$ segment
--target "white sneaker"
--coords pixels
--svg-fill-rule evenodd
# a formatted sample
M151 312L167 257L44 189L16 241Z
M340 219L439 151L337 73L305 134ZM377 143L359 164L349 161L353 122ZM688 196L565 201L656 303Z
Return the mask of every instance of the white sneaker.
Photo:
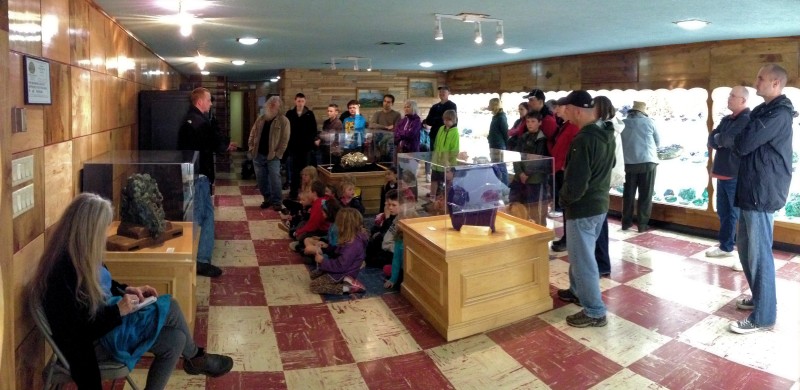
M733 253L722 250L718 247L716 247L712 249L705 252L706 257L713 257L718 258L725 257L729 257L733 256Z
M548 217L552 219L559 218L563 217L563 213L558 211L551 211L549 212L548 213Z
M735 260L731 266L731 269L735 271L743 271L743 268L740 261L738 260L739 259Z

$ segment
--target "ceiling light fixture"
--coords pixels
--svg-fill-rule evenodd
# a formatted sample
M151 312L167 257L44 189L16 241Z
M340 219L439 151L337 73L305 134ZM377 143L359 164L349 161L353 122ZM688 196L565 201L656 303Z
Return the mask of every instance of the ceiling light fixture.
M686 30L697 30L705 27L711 23L703 20L695 19L688 19L674 22L673 23L682 28Z
M433 66L433 63L432 63L428 61L424 61L424 62L419 63L420 66L425 68L429 68Z
M245 64L247 62L244 60L232 60L231 62L233 65L240 66Z
M198 23L194 15L188 13L184 1L179 1L179 10L176 19L179 26L179 31L182 36L187 37L191 35L193 31L193 25Z
M435 18L434 40L443 40L443 34L441 22L442 19L449 19L456 20L467 23L475 23L474 36L474 43L479 44L483 43L482 32L482 28L481 24L485 22L496 22L496 39L495 41L497 45L504 45L504 31L503 22L501 19L489 18L487 14L467 13L460 13L456 15L442 14L434 14Z
M238 38L237 40L240 44L247 45L252 45L258 42L260 40L257 38L244 37L242 38Z
M502 21L497 23L496 34L496 41L495 41L497 45L503 45L504 43L504 29Z
M269 80L272 82L276 82L280 79L276 77L272 78Z
M522 49L518 47L510 47L502 49L502 51L508 54L515 54L519 53L524 49Z
M195 62L201 71L205 69L207 61L207 59L205 56L201 55L198 52L198 54L195 58Z
M353 61L353 71L360 71L360 67L359 60L362 64L366 61L368 64L367 71L372 71L372 63L371 58L364 57L350 56L344 57L331 57L330 65L332 70L336 70L337 60L344 61Z
M208 75L211 73L208 71L204 70L200 72L202 76L203 75Z

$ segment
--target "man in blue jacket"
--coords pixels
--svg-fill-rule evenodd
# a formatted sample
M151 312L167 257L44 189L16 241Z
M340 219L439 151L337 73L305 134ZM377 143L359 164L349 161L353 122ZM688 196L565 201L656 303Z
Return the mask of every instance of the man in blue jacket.
M752 297L737 300L737 308L741 310L753 310L746 319L731 322L729 328L734 333L745 334L770 329L775 325L777 312L774 259L772 253L774 213L785 205L792 176L792 119L796 113L791 102L782 92L788 78L786 70L776 64L767 64L759 70L755 85L757 95L763 97L765 101L752 110L749 124L735 140L734 152L740 156L735 202L741 211L737 236L737 244L741 263L752 292Z
M727 107L732 113L722 118L718 126L708 136L708 147L715 149L712 173L712 177L717 179L716 194L716 207L720 222L719 237L719 247L706 251L705 256L710 257L732 257L736 236L736 229L740 211L734 204L739 164L739 156L732 152L735 139L749 123L750 117L750 110L747 106L749 91L743 86L734 86L727 99ZM733 263L732 268L737 271L742 271L741 263L737 260Z

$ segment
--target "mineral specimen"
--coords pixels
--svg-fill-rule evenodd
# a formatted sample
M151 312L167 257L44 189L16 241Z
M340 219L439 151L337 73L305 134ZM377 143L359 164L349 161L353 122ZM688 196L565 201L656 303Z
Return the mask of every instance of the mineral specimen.
M660 160L667 160L672 159L678 157L682 154L684 149L681 145L677 144L673 144L668 146L657 148L657 155Z
M148 174L134 174L127 178L127 185L122 189L121 200L121 221L133 224L144 226L150 233L152 237L157 237L165 232L166 226L165 214L162 206L163 196L159 190L157 182Z

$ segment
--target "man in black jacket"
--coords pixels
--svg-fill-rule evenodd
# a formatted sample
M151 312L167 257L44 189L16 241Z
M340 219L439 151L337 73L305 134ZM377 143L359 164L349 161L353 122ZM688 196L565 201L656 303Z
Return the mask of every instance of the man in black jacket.
M737 300L737 309L753 311L745 320L733 321L728 325L732 332L744 334L770 329L776 324L777 306L774 260L772 250L774 222L774 213L785 205L792 176L792 120L796 113L791 101L782 93L788 78L786 70L776 64L767 64L759 70L755 85L757 95L764 98L764 102L753 109L748 125L734 141L734 151L740 158L736 190L735 204L741 211L737 236L739 258L752 292L752 297Z
M196 88L191 93L190 98L192 104L179 130L178 139L178 150L194 150L199 152L199 173L208 177L212 187L215 179L214 158L214 152L221 153L226 151L233 151L238 146L234 143L228 143L228 139L220 134L207 115L212 105L211 94L206 88Z
M443 116L444 112L448 110L453 110L457 112L457 107L455 103L449 100L450 91L448 86L444 85L438 87L438 93L440 100L440 102L433 105L430 109L427 116L423 122L423 126L430 131L430 144L432 152L435 144L435 140L439 130L444 125Z
M296 199L301 181L300 173L303 168L309 165L316 166L316 160L313 155L313 151L318 147L315 142L317 139L317 125L314 113L306 107L306 96L302 93L297 93L295 97L295 107L286 112L286 116L289 120L291 130L287 152L289 160L287 165L287 174L291 175L289 199Z

